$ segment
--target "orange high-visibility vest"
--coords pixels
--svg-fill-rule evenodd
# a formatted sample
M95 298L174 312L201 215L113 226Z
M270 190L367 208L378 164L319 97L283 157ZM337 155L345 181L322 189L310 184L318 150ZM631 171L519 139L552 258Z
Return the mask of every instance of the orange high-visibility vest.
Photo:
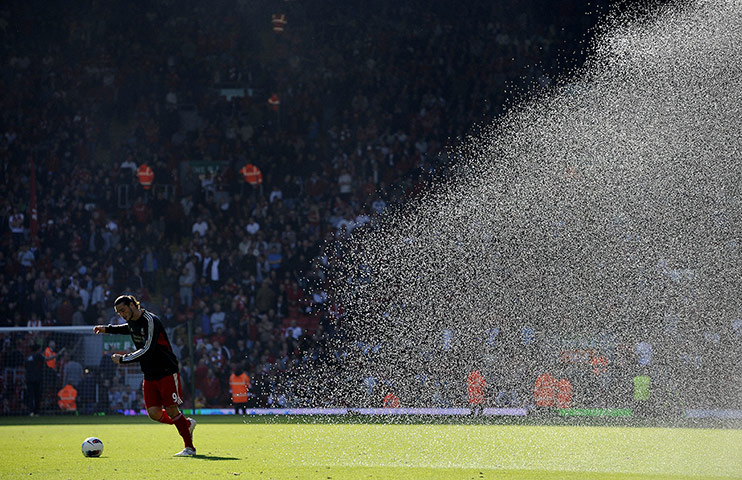
M154 179L154 173L152 169L147 164L143 164L138 167L137 171L137 175L139 179L140 184L146 189L150 189Z
M384 397L383 402L383 408L399 408L401 403L397 396L392 392L390 392Z
M282 14L272 14L272 20L271 20L273 31L276 33L283 33L287 22L285 14L281 13Z
M58 404L61 409L69 412L77 410L76 403L77 394L77 390L71 385L67 383L58 393L58 398L59 396Z
M257 185L262 184L263 179L262 174L258 167L254 165L248 163L239 171L243 176L246 182L252 185Z
M238 376L233 373L230 377L229 380L233 403L246 403L248 398L248 389L250 385L250 377L244 372Z
M556 381L554 377L547 373L545 373L539 376L535 384L534 391L534 398L537 406L546 407L550 407L554 405L554 401L556 386Z
M484 389L486 386L486 382L483 376L477 370L473 370L467 377L467 388L470 404L474 404L481 405L484 401Z
M556 393L556 406L559 408L569 408L571 404L573 393L573 387L570 381L566 379L560 379L556 385L557 390Z
M600 356L596 357L592 357L590 361L593 368L593 372L597 375L601 375L602 373L606 373L608 369L609 361L605 356Z
M46 359L46 365L51 369L56 370L57 366L57 362L56 357L54 358L49 358L55 356L55 354L51 348L52 347L46 347L45 351L44 352L44 357L48 359L47 361Z

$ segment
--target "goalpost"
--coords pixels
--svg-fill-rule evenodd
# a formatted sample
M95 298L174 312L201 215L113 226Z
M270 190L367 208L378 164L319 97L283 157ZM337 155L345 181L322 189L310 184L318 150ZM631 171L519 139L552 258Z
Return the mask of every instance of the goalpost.
M0 415L16 415L29 414L25 377L25 364L31 353L31 345L40 345L39 353L50 359L44 363L42 378L42 395L40 413L44 415L69 413L98 414L117 412L126 413L130 410L138 411L141 407L141 371L136 364L115 366L110 359L110 354L116 352L128 352L136 349L129 335L95 335L92 326L68 326L0 327L0 344L2 348L2 361L0 371ZM75 411L65 411L58 404L60 389L71 383L77 393Z

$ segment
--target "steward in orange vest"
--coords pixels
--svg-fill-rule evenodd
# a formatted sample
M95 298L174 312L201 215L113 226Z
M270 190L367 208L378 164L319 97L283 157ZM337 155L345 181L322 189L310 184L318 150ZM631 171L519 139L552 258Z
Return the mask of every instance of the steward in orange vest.
M240 409L246 414L247 403L248 399L248 390L250 386L250 378L239 365L235 365L229 379L230 389L232 396L232 400L235 410L236 415Z
M383 399L383 408L399 408L401 404L399 399L393 392L389 392Z
M544 373L538 377L534 387L534 398L537 406L542 407L553 407L555 398L557 383L555 378L551 375L547 373Z
M556 404L557 408L570 408L573 395L573 387L570 381L566 379L560 379L557 383Z
M467 377L467 391L470 405L480 405L484 403L484 390L486 386L486 380L477 370L473 370Z
M58 393L58 398L59 396L58 404L61 410L65 412L76 412L77 410L76 402L77 394L77 390L71 385L67 383Z
M239 171L243 176L246 182L252 185L256 186L262 184L263 180L261 171L255 165L248 163Z
M486 385L486 381L485 379L478 370L472 370L467 377L466 381L467 383L468 402L472 407L472 414L474 415L481 414L483 406L485 393L484 392Z
M44 352L44 355L46 362L47 367L51 369L56 371L57 367L57 361L58 353L54 351L56 345L54 340L50 340L49 343ZM60 355L64 351L64 347L59 353Z
M150 189L154 179L154 173L152 169L145 163L138 167L137 171L137 175L140 183L143 187L146 190Z
M608 358L604 356L594 356L590 359L590 363L596 376L600 376L602 374L607 372L609 364Z

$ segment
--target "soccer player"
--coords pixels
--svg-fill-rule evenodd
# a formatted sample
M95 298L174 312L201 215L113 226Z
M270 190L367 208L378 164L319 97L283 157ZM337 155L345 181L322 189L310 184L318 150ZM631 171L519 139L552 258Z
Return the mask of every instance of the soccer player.
M117 314L128 323L121 325L98 325L94 327L95 334L105 333L110 334L129 334L138 350L124 355L117 353L110 355L114 364L123 364L138 362L144 375L143 386L144 401L149 417L156 421L167 424L174 424L184 441L185 448L174 456L192 457L197 453L192 441L192 434L196 424L195 420L185 417L180 411L178 406L182 403L181 392L181 381L179 373L179 365L161 321L157 316L142 308L136 298L130 295L121 295L114 301L114 308Z

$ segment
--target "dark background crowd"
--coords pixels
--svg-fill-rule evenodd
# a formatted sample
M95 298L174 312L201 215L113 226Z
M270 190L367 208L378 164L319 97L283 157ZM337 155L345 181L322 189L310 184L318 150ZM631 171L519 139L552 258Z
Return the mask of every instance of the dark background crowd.
M281 385L295 381L291 371L312 364L333 364L332 344L342 321L341 307L328 302L325 246L424 190L433 176L446 174L448 149L496 118L519 93L547 87L584 58L587 33L608 2L593 2L588 13L582 1L365 2L247 1L69 2L9 1L0 6L0 153L3 167L0 233L0 326L87 326L117 322L111 302L120 293L130 293L162 318L182 363L188 401L198 406L229 406L229 374L243 370L252 377L251 398L255 406L287 404ZM54 369L43 374L48 405L68 379L64 373L79 346L79 334L0 333L3 414L25 413L22 368L37 344L43 350L54 337L57 350L65 349ZM108 409L138 408L135 389L125 385L119 371L104 362L74 378L106 386ZM260 169L263 183L247 183L240 170L249 163ZM136 172L145 164L153 170L153 184L145 189ZM281 28L272 20L282 14L287 22Z

